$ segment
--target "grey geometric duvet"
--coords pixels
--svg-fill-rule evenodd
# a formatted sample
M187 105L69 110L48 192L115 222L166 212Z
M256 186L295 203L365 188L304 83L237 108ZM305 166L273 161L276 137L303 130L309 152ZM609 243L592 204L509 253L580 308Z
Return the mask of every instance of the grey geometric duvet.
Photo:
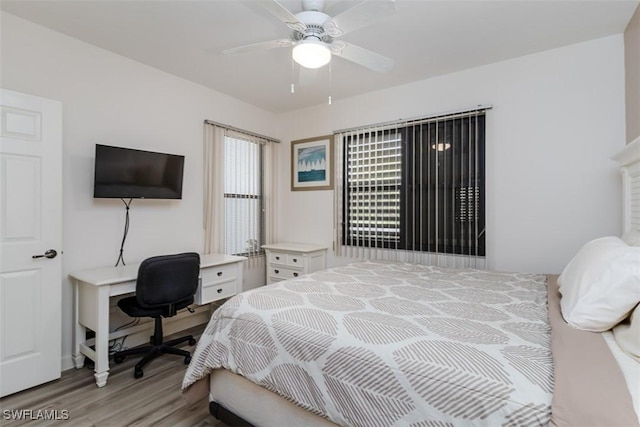
M548 424L553 388L553 375L547 307L546 277L542 275L491 272L467 269L452 269L403 263L367 261L327 270L242 293L231 299L215 312L197 347L183 383L184 389L214 369L223 368L240 375L312 412L343 426L435 426L482 425L536 426Z

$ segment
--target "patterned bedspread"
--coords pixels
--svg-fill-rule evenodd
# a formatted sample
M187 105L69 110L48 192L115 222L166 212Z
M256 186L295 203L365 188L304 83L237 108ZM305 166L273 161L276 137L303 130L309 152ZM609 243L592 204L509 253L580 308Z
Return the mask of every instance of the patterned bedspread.
M199 343L184 379L184 389L218 367L239 374L312 412L345 426L387 426L508 425L529 426L546 425L549 420L553 386L553 375L548 318L546 277L541 275L491 272L467 269L451 269L403 263L367 261L327 270L242 293L232 298L215 312Z

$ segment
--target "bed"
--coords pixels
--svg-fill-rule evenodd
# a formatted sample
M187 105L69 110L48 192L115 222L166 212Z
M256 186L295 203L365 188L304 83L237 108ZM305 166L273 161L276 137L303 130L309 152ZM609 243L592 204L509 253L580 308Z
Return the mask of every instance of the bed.
M386 261L361 261L239 294L217 309L199 342L183 382L183 394L189 402L208 397L212 414L230 425L317 426L455 426L459 425L568 426L638 426L638 383L633 382L640 372L640 364L619 348L613 332L589 332L569 325L563 316L570 274L556 276L447 268ZM625 232L640 227L638 203L626 202L640 191L640 141L635 141L619 157L625 181Z

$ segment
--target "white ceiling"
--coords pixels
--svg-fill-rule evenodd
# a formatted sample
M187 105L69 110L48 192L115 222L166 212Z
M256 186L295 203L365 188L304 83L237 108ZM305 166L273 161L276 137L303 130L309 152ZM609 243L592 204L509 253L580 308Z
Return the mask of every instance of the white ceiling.
M254 0L165 1L77 0L1 0L0 9L129 58L200 84L270 111L283 112L327 102L329 93L334 100L545 50L623 32L640 0L504 0L500 1L478 0L396 0L397 12L388 18L343 36L344 40L396 60L394 68L386 74L380 74L335 56L330 65L314 71L291 66L290 47L230 56L220 53L225 49L289 36L290 30ZM359 3L360 1L328 0L324 11L333 16ZM302 10L301 1L283 0L281 4L294 13ZM293 81L297 85L294 95L289 91Z

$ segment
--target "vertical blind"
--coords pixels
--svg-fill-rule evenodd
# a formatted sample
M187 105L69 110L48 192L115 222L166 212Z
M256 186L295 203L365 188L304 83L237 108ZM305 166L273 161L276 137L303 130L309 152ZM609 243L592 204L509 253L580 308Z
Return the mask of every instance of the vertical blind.
M484 177L485 149L484 121L486 107L475 110L338 132L335 136L339 158L337 168L339 178L336 193L337 253L352 257L394 259L440 265L485 267L485 181Z
M400 240L400 197L402 176L401 159L402 155L401 138L397 130L387 131L373 131L346 136L346 182L345 193L347 204L345 243L350 246L398 248Z

